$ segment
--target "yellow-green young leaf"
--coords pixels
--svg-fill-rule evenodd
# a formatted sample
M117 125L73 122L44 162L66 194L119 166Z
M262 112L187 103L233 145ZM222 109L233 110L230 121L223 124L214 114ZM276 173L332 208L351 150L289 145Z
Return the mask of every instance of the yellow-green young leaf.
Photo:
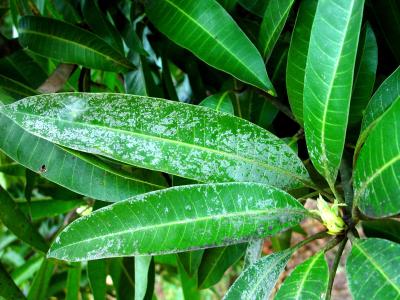
M226 300L235 300L239 299L244 300L249 300L258 299L256 300L268 299L280 275L283 271L292 254L293 250L289 249L284 251L274 253L263 257L245 269L240 275L227 292L223 299Z
M400 298L400 274L399 270L400 260L400 245L396 243L381 239L372 238L366 239L358 239L353 242L352 248L346 263L346 273L350 291L354 300L362 300L366 299L373 300L388 300Z
M353 205L357 206L365 214L372 217L384 217L398 214L400 211L400 196L399 192L400 172L400 121L399 117L400 111L400 101L396 101L384 114L376 125L370 132L357 160L354 172L354 196Z
M354 67L364 4L364 0L320 0L318 4L312 28L305 73L304 90L304 124L307 146L310 157L315 167L327 180L330 186L334 185L343 152L352 87Z
M0 299L26 299L24 295L18 287L4 268L0 262Z
M261 26L259 34L259 46L262 54L265 60L267 61L280 35L288 17L291 8L295 0L269 0L266 9Z
M325 298L329 277L329 269L323 253L325 252L321 251L297 266L285 280L279 290L274 299L279 300L290 300L294 299L299 300L319 300Z
M20 19L18 30L20 42L23 46L40 55L55 59L65 63L72 63L82 65L89 68L115 72L126 72L135 67L116 50L96 35L79 27L73 25L59 20L44 17L30 16L26 16Z
M189 50L210 65L228 73L242 81L264 90L273 95L275 92L266 72L261 56L255 47L229 15L215 0L190 1L182 0L148 0L145 5L147 14L153 24L170 39L179 45Z
M111 167L102 160L94 156L61 147L39 137L35 136L24 130L8 118L1 114L0 119L0 150L14 160L45 178L78 193L100 200L112 202L123 200L135 195L162 188L167 185L161 180L153 180L154 183L147 181L157 176L147 173L141 174L140 170L134 176L127 172Z
M232 102L233 98L232 94L228 91L225 92L216 94L215 94L208 97L203 100L198 104L201 106L208 107L216 110L217 111L225 112L233 115L234 114L234 110Z
M204 182L218 182L245 181L265 183L284 189L290 189L301 186L308 181L308 174L300 159L285 143L267 131L247 121L208 108L148 97L120 94L66 93L31 97L0 108L5 113L23 128L52 142L81 151L99 154L130 164Z
M303 95L305 71L311 31L313 21L318 2L317 0L305 0L300 3L295 25L293 30L289 49L286 74L286 84L289 102L292 111L297 121L303 126Z
M63 230L52 245L48 256L64 260L73 261L88 260L120 256L164 254L239 243L248 239L272 235L299 223L308 213L298 201L288 194L278 189L257 183L222 183L216 184L180 186L133 197L129 200L116 203L96 211L90 215L77 220Z

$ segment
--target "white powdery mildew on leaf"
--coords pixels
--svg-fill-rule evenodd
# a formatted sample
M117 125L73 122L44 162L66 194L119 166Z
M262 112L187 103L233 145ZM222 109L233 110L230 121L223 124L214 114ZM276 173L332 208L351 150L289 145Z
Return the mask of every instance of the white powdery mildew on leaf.
M207 182L236 181L250 181L270 184L287 189L293 188L301 185L301 181L307 181L308 177L307 172L299 159L289 147L273 135L261 128L244 120L205 108L153 98L116 94L92 94L68 93L27 98L8 107L4 111L18 123L32 133L59 144L78 150L102 155L134 165Z

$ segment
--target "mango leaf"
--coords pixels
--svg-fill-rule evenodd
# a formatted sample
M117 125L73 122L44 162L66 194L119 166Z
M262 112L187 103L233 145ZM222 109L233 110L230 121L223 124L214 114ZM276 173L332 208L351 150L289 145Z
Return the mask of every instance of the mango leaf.
M334 185L343 152L352 87L354 68L364 2L363 0L335 0L331 1L319 1L312 28L305 73L304 90L304 124L307 147L311 160L318 172L326 178L330 186Z
M357 52L357 60L351 102L350 108L349 125L353 126L359 123L362 118L364 109L365 109L370 99L374 85L376 72L378 61L378 51L376 39L373 31L368 22L364 27L361 34L360 41Z
M34 255L34 256L28 259L24 264L17 268L12 271L11 276L15 283L19 286L26 282L28 280L30 280L39 269L44 259L44 257L40 255Z
M289 195L279 189L256 183L223 183L215 184L180 186L137 196L125 201L117 203L98 210L87 217L83 217L72 223L60 234L52 245L47 256L65 260L74 261L95 259L118 256L164 254L239 243L244 240L271 235L295 225L301 221L308 213L299 202ZM162 237L161 243L158 237Z
M239 4L246 9L254 14L258 16L263 17L268 3L268 1L264 0L238 0Z
M107 288L106 284L107 270L106 260L95 260L87 262L87 271L89 282L92 292L94 300L102 300L106 299L106 292Z
M75 300L80 298L79 294L80 287L81 267L81 263L72 263L69 267L67 278L66 291L66 300Z
M263 56L266 62L267 61L282 31L288 17L291 8L295 0L270 0L268 2L259 33L259 45Z
M347 279L352 296L354 300L369 299L373 300L392 299L400 298L400 279L398 266L400 265L400 245L386 240L374 238L358 239L353 242L352 248L346 263Z
M0 185L0 221L14 234L20 239L33 247L38 250L43 252L47 252L48 248L47 243L25 216L19 209L17 205L13 200L6 190L4 190Z
M400 221L392 219L384 219L380 220L374 220L364 221L361 223L364 232L367 237L378 237L393 241L393 242L400 243Z
M59 215L70 211L79 206L87 204L84 201L75 199L76 200L56 200L43 199L39 200L32 201L29 205L27 202L22 203L18 203L18 206L27 216L29 212L33 221L40 220L40 219L54 217Z
M202 258L204 251L202 248L201 250L191 251L178 253L178 257L185 271L189 277L193 277L193 275L198 272L197 271L202 260Z
M221 5L222 6L228 11L232 11L236 5L238 1L239 0L217 0Z
M0 150L19 163L47 179L78 193L100 200L113 202L129 198L129 197L156 189L163 188L163 186L144 181L145 175L135 177L128 173L112 168L103 161L96 157L75 151L63 148L31 134L21 128L4 115L0 115L0 128L2 133L0 136Z
M178 272L180 276L180 281L182 286L183 298L186 300L201 300L201 297L200 292L197 288L197 274L194 274L194 276L190 277L186 272L184 267L178 258L177 262Z
M152 299L153 292L148 290L148 286L152 286L153 291L154 281L152 283L149 277L152 276L154 277L154 260L152 256L136 256L135 259L135 300L143 300Z
M300 300L317 300L324 299L327 291L329 276L329 268L324 256L324 252L321 251L297 266L283 283L275 297L278 300L288 299L289 300L293 299Z
M256 48L222 7L214 0L191 1L179 0L148 0L145 5L147 15L155 26L170 39L179 45L189 50L210 65L218 69L228 73L240 80L266 91L272 95L275 95L274 88L269 80L261 57Z
M53 261L45 259L43 261L38 273L36 275L30 288L27 299L30 300L43 300L47 299L47 293L49 286L50 280L53 274L55 268L55 264Z
M314 18L318 2L317 0L303 0L300 4L294 29L292 33L288 56L286 75L286 84L289 102L292 111L297 121L303 126L303 95L305 71L312 25Z
M400 108L400 101L397 101L386 111L384 115L370 133L365 143L360 152L354 172L354 196L353 205L358 206L360 210L368 216L379 217L383 217L398 214L400 211L400 196L398 190L400 179L400 122L399 118Z
M31 88L19 82L0 74L0 93L1 97L0 102L7 104L13 101L4 101L4 96L7 96L12 98L13 99L20 99L25 97L34 95L38 94L38 92Z
M293 250L289 249L284 251L271 254L263 257L243 271L227 292L223 299L226 300L237 300L235 299L247 300L258 299L256 300L268 299L280 275L283 271L292 254Z
M224 247L213 248L205 250L201 263L198 270L198 287L201 289L209 288L219 282L222 277L227 269L232 265L236 263L243 255L246 249L247 243L243 243Z
M18 287L4 268L0 262L0 298L9 299L27 299Z
M308 176L304 166L298 157L286 144L270 133L255 125L225 113L221 113L207 108L153 98L118 94L104 94L67 93L65 94L42 95L28 98L0 109L25 129L50 141L77 150L99 154L130 164L204 182L247 181L265 183L285 189L291 189L308 183Z
M389 107L395 103L400 99L400 65L379 87L372 97L367 106L365 110L364 115L361 126L361 133L357 142L356 148L354 156L354 160L356 160L358 156L360 149L371 130L378 124L381 119L385 114Z
M68 63L79 64L85 67L107 71L118 72L125 72L134 68L134 66L116 50L96 35L90 32L68 23L59 20L43 17L26 16L20 19L18 30L19 34L19 40L22 46L28 48L35 53L58 60L64 63Z
M230 92L226 90L226 92L215 94L208 97L203 100L198 104L201 106L207 107L217 110L215 111L220 111L228 113L233 115L234 114L234 110L232 102L232 98L233 98Z

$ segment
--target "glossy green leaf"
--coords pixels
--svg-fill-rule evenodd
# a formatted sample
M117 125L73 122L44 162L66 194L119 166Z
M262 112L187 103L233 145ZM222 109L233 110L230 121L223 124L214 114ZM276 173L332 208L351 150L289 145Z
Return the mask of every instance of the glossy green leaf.
M400 221L393 219L384 219L380 220L376 220L364 221L361 223L364 232L367 237L378 237L393 241L393 242L400 243Z
M208 97L203 100L198 104L201 106L208 107L216 110L217 111L225 112L233 115L234 114L234 110L232 102L232 98L233 98L230 92L226 90L226 92L215 94Z
M81 272L81 263L72 263L69 267L67 279L66 290L66 300L75 300L80 298L79 296Z
M45 252L49 249L46 242L43 238L20 210L9 194L0 185L0 219L3 224L13 233L20 239L40 251Z
M57 216L61 214L66 213L82 205L87 204L81 200L55 200L43 199L41 200L37 200L33 201L29 204L26 202L18 204L19 208L26 214L29 212L31 217L33 221Z
M364 115L362 122L361 129L361 133L357 142L355 153L355 160L357 157L360 149L368 135L385 114L389 107L395 103L400 99L400 65L379 87L374 94L368 104L365 110Z
M198 270L198 285L200 289L208 288L214 285L219 282L222 277L227 269L232 265L236 263L243 255L246 249L247 243L241 243L243 244L238 244L224 247L220 247L208 249L205 250L201 263Z
M397 101L386 111L384 115L371 131L359 155L354 172L354 178L353 182L354 188L354 196L353 205L358 206L360 210L368 216L379 217L394 215L400 213L400 197L399 193L400 171L400 121L399 117L400 111L400 101Z
M361 121L364 111L370 99L374 85L376 72L378 61L378 49L376 39L373 31L368 22L362 31L357 52L357 60L351 101L349 119L349 125L356 125Z
M329 276L329 268L324 256L324 252L319 252L296 267L283 283L274 299L281 300L285 299L290 300L294 299L299 300L317 300L324 299L327 291Z
M300 222L308 213L299 202L289 195L279 189L256 183L224 183L215 184L180 186L137 196L125 201L108 206L74 222L63 231L52 245L48 255L55 258L72 261L97 259L105 257L136 255L147 255L179 252L191 249L196 249L235 244L247 239L268 236L288 228ZM161 244L158 237L162 237Z
M45 259L42 264L40 268L38 273L36 275L30 288L29 293L27 299L30 300L46 300L47 298L47 293L49 286L50 280L53 274L55 268L55 264L53 261Z
M197 271L202 260L202 258L204 251L203 249L200 250L190 251L178 253L178 257L185 271L189 277L192 277Z
M25 47L38 54L58 60L65 63L70 63L79 64L89 68L97 69L116 72L125 72L134 68L120 53L100 38L92 33L73 25L54 19L39 17L26 16L21 19L19 23L19 42Z
M350 291L354 300L365 299L377 300L396 299L400 297L400 279L398 266L400 265L400 245L383 239L370 238L368 239L358 239L353 242L352 248L346 263L346 273Z
M107 269L106 260L95 260L87 262L87 273L94 300L106 300L106 292L107 288L106 283Z
M239 299L244 300L259 300L268 299L280 275L283 271L292 254L293 250L289 249L284 251L271 254L262 258L244 270L230 288L223 299L226 300L235 300Z
M261 52L265 60L267 61L282 31L288 17L291 8L295 0L269 0L266 9L261 26L259 34L259 44Z
M146 294L148 279L148 274L150 265L152 258L151 256L136 256L135 259L135 300L143 300Z
M136 194L139 194L164 187L161 185L153 184L145 181L145 175L140 174L136 177L128 173L111 167L101 160L93 156L63 148L31 134L21 128L5 116L0 115L0 128L2 133L0 136L0 150L19 163L47 179L78 193L100 200L108 201L112 202L126 199Z
M304 126L308 151L312 162L319 173L323 175L332 187L336 179L343 151L349 110L357 46L361 24L364 0L320 0L318 4L311 32L310 42L305 72L304 91Z
M1 264L0 265L0 298L3 298L2 297L7 300L10 299L26 299L22 292L21 291L14 282L10 276Z
M0 96L1 94L0 102L7 104L12 101L4 101L3 96L4 98L4 95L11 97L13 99L20 99L25 97L34 95L38 94L38 92L31 88L19 82L7 77L3 75L0 75Z
M116 94L101 94L67 93L66 94L44 95L28 98L8 106L4 106L0 108L26 130L59 144L82 151L100 154L126 163L204 182L248 181L265 183L285 189L301 186L308 178L307 172L297 155L283 142L270 133L255 125L230 115L199 106L195 106L153 98Z
M258 16L263 17L269 0L238 0L239 4L249 11Z
M305 72L307 57L312 26L318 2L317 0L305 0L301 2L298 12L294 29L292 35L288 55L286 75L286 84L289 102L292 111L298 122L303 126L303 96Z
M180 276L180 281L182 286L183 298L186 300L201 300L200 292L197 288L197 274L191 277L187 274L184 267L181 263L179 259L177 261L178 272Z
M268 77L260 55L255 47L223 8L214 0L191 1L179 0L150 0L146 2L146 13L154 25L169 38L176 43L192 52L207 63L216 68L224 71L243 81L261 89L265 90L273 95L276 94Z

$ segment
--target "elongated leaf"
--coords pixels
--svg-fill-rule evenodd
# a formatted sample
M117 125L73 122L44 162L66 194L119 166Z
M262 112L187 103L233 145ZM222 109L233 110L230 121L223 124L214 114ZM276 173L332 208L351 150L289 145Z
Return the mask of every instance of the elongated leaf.
M343 151L348 117L356 53L362 17L364 0L323 0L318 2L317 10L311 32L310 42L305 72L304 95L304 124L307 147L312 162L319 173L323 175L332 187L335 182Z
M318 2L317 0L305 0L301 2L298 12L294 29L292 33L291 41L288 54L288 58L286 74L286 84L289 102L293 113L299 123L303 126L303 96L305 72L306 64L312 25L314 18Z
M308 178L307 172L297 155L283 142L268 132L244 120L206 108L153 98L116 94L100 94L68 93L27 98L10 106L2 106L2 110L28 131L64 146L87 152L95 153L138 166L161 171L204 182L249 181L265 183L286 189L301 186Z
M150 0L146 2L146 13L154 25L169 38L179 45L189 50L207 63L216 68L224 71L245 82L264 90L273 95L276 94L268 77L260 55L255 47L223 8L214 0L191 1L179 0Z
M234 110L232 102L232 96L229 91L221 93L220 93L212 95L206 98L199 103L199 105L211 108L217 110L215 111L220 111L228 113L233 115L234 114Z
M19 208L26 214L29 212L33 221L38 220L45 218L54 217L61 214L66 213L77 207L85 204L85 202L80 200L38 200L32 201L29 205L27 202L18 204Z
M393 241L400 244L400 220L384 219L385 220L380 220L362 221L362 227L364 232L367 237L378 237Z
M116 72L124 72L134 68L127 59L123 57L120 53L97 36L88 31L62 21L43 17L26 16L22 18L19 23L19 40L23 47L27 47L32 51L38 54L58 60L65 63L70 63L79 64L89 68L97 69Z
M350 292L355 300L361 299L382 300L396 299L400 297L400 279L398 266L400 265L400 245L383 239L370 238L368 239L359 239L354 242L346 263L346 271Z
M52 246L48 256L66 260L89 260L116 256L160 254L178 252L187 250L235 244L247 239L270 235L297 224L307 215L307 211L294 198L282 191L265 185L253 183L224 183L216 184L181 186L137 196L130 200L117 203L99 210L74 222L63 231ZM115 218L120 221L114 223ZM161 244L158 237L162 237Z
M20 285L32 278L35 273L39 270L44 259L44 257L43 256L35 255L24 263L24 264L14 270L11 274L12 279L14 280L15 284Z
M0 150L19 163L49 180L54 182L78 193L101 200L114 202L129 198L129 197L156 189L162 188L162 185L153 184L144 181L145 176L141 177L139 173L137 178L127 173L112 168L96 157L63 148L49 142L33 135L21 128L5 116L0 115L0 128L2 133L0 136Z
M288 17L291 8L295 0L269 0L266 9L261 26L259 34L259 43L262 55L266 61L267 61L280 35Z
M286 278L275 297L275 299L280 300L286 299L290 300L294 299L299 300L319 300L325 298L329 277L329 268L324 256L324 252L319 252L296 267L292 272L288 278Z
M3 75L0 75L0 94L3 99L3 95L3 94L7 95L13 99L20 99L25 97L34 95L38 94L38 92L31 88L19 82L7 77ZM4 102L2 98L0 102ZM8 104L7 101L6 104Z
M185 271L189 277L192 277L197 271L202 260L202 258L204 251L202 248L201 250L199 250L184 252L178 253L178 257Z
M236 281L232 285L223 299L226 300L234 300L238 299L245 300L259 300L268 299L281 273L284 269L293 251L294 250L289 249L284 251L271 254L260 259L255 263L251 265L242 272Z
M186 273L185 269L181 263L179 259L178 258L177 263L178 271L180 276L182 287L183 295L185 300L201 300L201 296L199 291L197 288L197 274L191 277Z
M201 263L198 270L198 285L200 289L208 288L212 286L218 282L222 277L227 269L232 265L238 261L243 255L246 249L247 243L243 243L241 244L234 245L223 247L213 248L205 250Z
M67 283L66 288L66 300L75 300L80 298L79 295L80 286L81 268L81 263L72 263L69 270L68 271Z
M87 273L94 300L106 300L106 288L107 290L106 281L107 272L106 268L107 266L106 264L106 260L95 260L87 262Z
M48 250L47 243L25 216L19 209L16 204L8 193L0 185L0 219L3 224L20 239L40 251L45 252Z
M266 0L238 0L239 4L241 4L244 8L258 16L263 17L268 3L270 1Z
M389 107L395 103L400 99L400 65L380 86L374 94L367 106L365 110L364 116L362 122L361 129L361 133L357 142L355 154L354 159L356 159L358 155L360 149L371 130L378 124L381 119L385 114Z
M357 52L357 66L355 73L353 89L351 101L349 120L349 125L356 125L361 121L364 109L365 109L370 99L374 85L376 72L378 61L378 50L375 36L369 23L367 23L362 32Z
M238 1L239 0L217 0L221 5L222 6L228 11L229 11L233 10L236 5Z
M400 111L400 101L397 101L391 106L370 133L359 155L354 173L354 196L353 205L358 206L363 213L370 216L381 217L398 214L400 211L400 196L399 192L400 174L400 121L399 117Z
M50 280L53 274L55 267L55 265L53 261L45 259L42 263L38 273L36 275L30 288L28 296L28 300L43 300L47 299L47 293L49 286Z
M9 299L26 299L22 292L21 291L16 285L5 269L4 269L2 265L0 263L0 298Z
M135 259L135 300L141 300L145 299L148 283L148 277L150 265L152 260L152 256L136 256Z

